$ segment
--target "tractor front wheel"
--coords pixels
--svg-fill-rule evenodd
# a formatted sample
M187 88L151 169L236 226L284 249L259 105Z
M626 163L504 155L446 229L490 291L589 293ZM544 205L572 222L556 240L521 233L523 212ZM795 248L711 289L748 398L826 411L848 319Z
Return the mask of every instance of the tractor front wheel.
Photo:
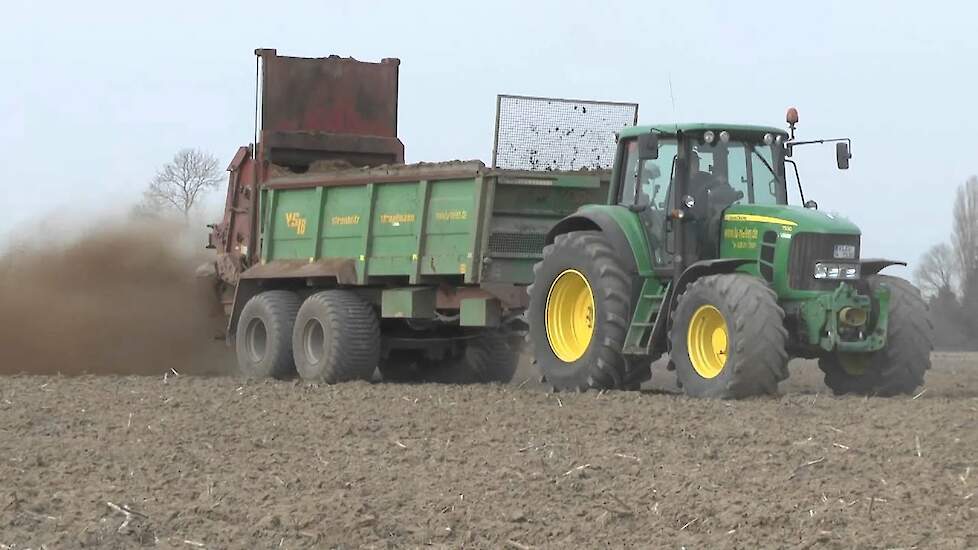
M689 396L734 399L776 393L779 382L787 377L788 356L786 350L787 332L784 326L784 312L777 303L775 293L758 278L743 274L723 274L702 277L689 285L680 297L672 320L670 357L683 390Z
M889 305L887 340L885 346L879 351L868 354L830 354L819 359L819 366L825 374L824 383L837 395L845 394L874 395L885 397L912 393L924 383L924 375L931 365L930 354L932 347L932 327L927 306L916 287L904 279L883 275L874 275L867 278L871 289L874 293L881 283L887 284L891 292Z

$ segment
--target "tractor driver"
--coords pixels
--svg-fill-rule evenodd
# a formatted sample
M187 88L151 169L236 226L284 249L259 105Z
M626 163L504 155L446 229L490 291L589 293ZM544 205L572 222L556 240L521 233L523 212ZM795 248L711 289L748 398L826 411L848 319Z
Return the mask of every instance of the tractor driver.
M693 233L697 235L696 244L690 243L696 250L688 250L687 253L694 252L692 255L701 259L717 257L718 252L720 226L723 211L744 196L743 192L734 189L728 182L726 176L701 170L701 159L697 151L692 150L689 161L689 182L687 192L694 200L694 205L690 211L696 228ZM714 150L714 156L723 152Z
M701 159L697 151L692 150L689 161L689 183L687 193L696 201L692 211L698 219L710 218L713 214L721 212L738 200L743 199L743 192L734 189L727 181L726 177L709 172L701 170Z

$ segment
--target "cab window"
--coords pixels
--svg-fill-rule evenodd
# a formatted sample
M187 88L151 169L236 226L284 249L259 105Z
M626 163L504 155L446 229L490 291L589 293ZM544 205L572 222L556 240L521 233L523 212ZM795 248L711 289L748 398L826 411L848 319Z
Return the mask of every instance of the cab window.
M724 145L699 143L692 146L690 162L691 194L703 187L715 190L730 190L725 195L732 204L759 204L764 205L785 204L786 200L783 183L780 176L776 174L772 147L747 141L731 141Z
M646 159L639 165L636 140L632 139L626 145L626 155L622 175L623 180L621 188L620 202L624 204L635 204L635 184L637 180L641 185L637 204L647 204L654 209L667 209L667 197L671 179L674 175L674 164L678 149L676 140L663 139L659 141L659 154L657 159Z
M752 202L755 204L772 205L786 202L786 197L784 196L782 179L775 172L774 158L772 152L772 146L754 145L749 147L750 151L750 165L753 183L753 191Z

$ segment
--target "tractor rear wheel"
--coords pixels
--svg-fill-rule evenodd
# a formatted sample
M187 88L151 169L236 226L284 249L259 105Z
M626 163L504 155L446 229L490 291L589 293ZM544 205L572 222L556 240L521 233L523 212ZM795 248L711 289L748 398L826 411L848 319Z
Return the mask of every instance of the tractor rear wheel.
M881 283L885 283L891 291L889 305L887 339L885 346L877 352L866 354L833 354L820 358L819 366L825 374L824 383L837 395L847 394L874 395L885 397L912 393L924 383L925 372L931 367L930 354L932 347L932 326L927 305L922 298L918 289L905 279L885 275L874 275L867 278L871 289L874 293Z
M680 297L672 319L670 360L674 363L678 379L685 393L690 396L732 399L776 393L779 382L788 377L786 344L788 335L784 325L784 312L777 302L775 293L761 279L745 274L722 274L702 277L689 285Z
M544 247L543 260L534 266L534 282L529 288L529 333L537 363L547 383L556 391L584 391L590 388L601 389L620 389L626 381L628 368L622 352L630 317L633 282L613 247L601 233L596 231L576 231L556 236L553 244Z
M298 296L294 292L283 290L271 290L259 294L251 298L243 308L238 320L235 341L238 374L247 378L287 378L295 373L292 348L292 332L300 302Z
M346 381L371 379L380 359L380 331L378 317L372 306L355 293L347 290L328 290L311 295L299 308L292 337L296 368L301 378L308 381L332 384Z

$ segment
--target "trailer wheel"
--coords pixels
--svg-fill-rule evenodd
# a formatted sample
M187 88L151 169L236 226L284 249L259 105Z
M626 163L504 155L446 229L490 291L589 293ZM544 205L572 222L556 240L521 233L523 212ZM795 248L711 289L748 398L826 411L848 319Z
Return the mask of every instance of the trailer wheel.
M295 373L292 349L292 332L300 302L295 293L283 290L273 290L261 293L251 298L243 308L238 320L235 342L238 374L247 378L287 378Z
M476 336L466 341L459 356L438 362L427 372L423 372L423 377L430 381L442 383L469 384L501 382L506 384L512 380L518 365L518 353L510 341L509 333L505 330L485 329Z
M778 383L788 377L786 344L788 335L784 325L784 310L777 304L775 292L758 278L742 274L723 274L702 277L689 285L680 297L672 319L670 360L674 363L678 379L685 393L690 396L735 399L777 392Z
M335 383L353 380L370 380L378 364L380 352L380 332L378 318L372 306L355 293L347 290L330 290L317 293L307 298L299 309L292 337L294 358L297 371L302 379L314 382Z
M378 366L384 382L403 383L417 382L423 380L421 365L423 365L425 360L423 350L391 350L387 357L380 359Z
M625 384L627 365L622 353L631 308L632 282L614 249L602 233L595 231L576 231L556 236L553 244L544 247L543 260L534 266L534 282L529 288L529 333L537 363L547 383L556 391L584 391L588 389L618 389Z
M933 329L927 306L916 287L904 279L883 275L866 277L873 292L884 282L891 290L887 337L885 348L870 354L831 354L819 359L819 366L825 374L824 383L837 395L847 394L874 395L885 397L912 393L924 383L925 372L931 367L932 333Z

